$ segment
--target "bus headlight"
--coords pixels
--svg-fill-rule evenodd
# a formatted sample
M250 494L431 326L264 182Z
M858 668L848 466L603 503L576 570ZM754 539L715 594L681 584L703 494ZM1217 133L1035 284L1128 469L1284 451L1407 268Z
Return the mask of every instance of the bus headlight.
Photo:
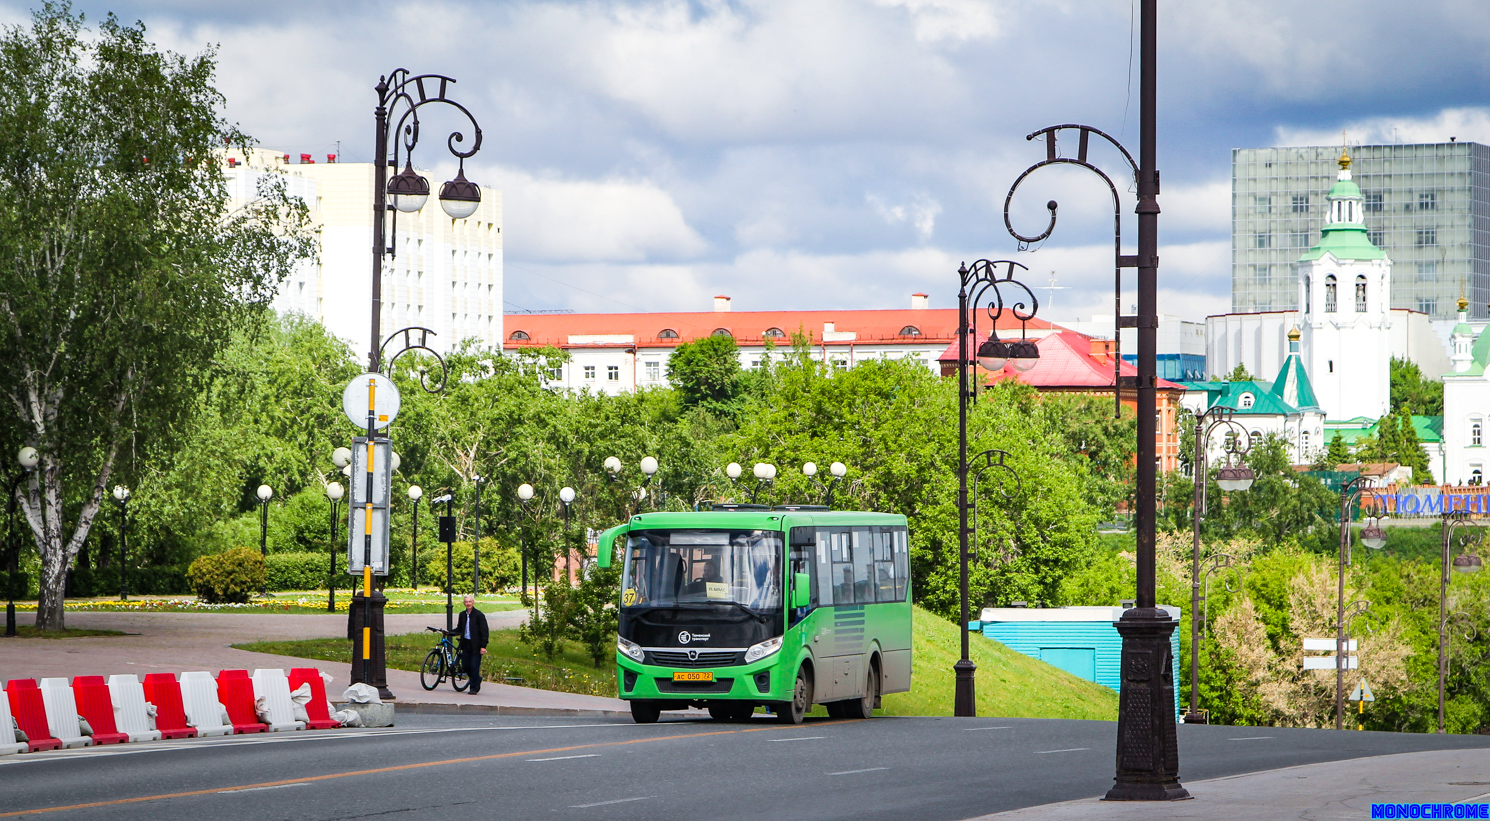
M763 658L779 651L782 645L783 637L776 637L752 646L747 649L744 658L744 662L748 664Z
M644 660L644 654L642 649L639 645L619 636L617 638L617 647L619 652L631 658L640 664Z

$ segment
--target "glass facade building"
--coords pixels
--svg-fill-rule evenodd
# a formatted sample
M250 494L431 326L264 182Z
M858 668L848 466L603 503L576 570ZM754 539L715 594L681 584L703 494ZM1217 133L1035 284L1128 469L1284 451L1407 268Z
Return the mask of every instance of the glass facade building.
M1364 195L1365 222L1370 240L1392 260L1391 307L1418 310L1438 319L1453 319L1462 282L1474 318L1485 318L1490 294L1490 147L1471 142L1350 146L1352 176ZM1232 312L1299 310L1295 263L1320 237L1329 212L1325 196L1338 175L1340 146L1233 149L1232 226Z

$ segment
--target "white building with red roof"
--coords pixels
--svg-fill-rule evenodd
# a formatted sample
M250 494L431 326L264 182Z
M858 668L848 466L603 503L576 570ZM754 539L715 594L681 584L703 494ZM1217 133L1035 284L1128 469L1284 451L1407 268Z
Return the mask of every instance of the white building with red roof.
M779 348L790 348L792 334L800 333L810 340L814 357L845 369L868 359L912 359L939 373L938 357L956 337L958 320L956 308L932 309L926 294L914 294L909 309L854 310L732 311L729 296L715 296L713 311L685 312L576 314L507 314L504 319L506 351L552 347L566 351L572 358L549 379L553 387L617 394L641 388L667 385L667 361L679 344L710 336L727 335L735 338L743 368L757 367L766 354L767 340ZM1035 318L1026 323L1027 335L1037 338L1050 334L1055 326ZM1000 333L1018 335L1020 324L1009 318L999 324Z

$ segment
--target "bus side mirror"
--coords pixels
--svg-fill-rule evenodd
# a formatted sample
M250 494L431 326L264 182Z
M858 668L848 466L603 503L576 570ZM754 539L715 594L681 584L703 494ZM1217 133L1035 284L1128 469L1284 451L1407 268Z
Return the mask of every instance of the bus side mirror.
M794 573L792 597L792 608L808 607L810 603L810 577L808 573Z
M608 568L612 565L613 543L615 538L629 532L630 528L629 523L605 530L599 538L597 544L597 563L602 568Z

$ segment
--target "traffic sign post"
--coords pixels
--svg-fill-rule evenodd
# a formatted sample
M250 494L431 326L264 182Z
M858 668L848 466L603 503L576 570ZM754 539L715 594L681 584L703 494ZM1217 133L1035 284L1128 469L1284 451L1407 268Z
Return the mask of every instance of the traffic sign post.
M1303 643L1304 652L1323 652L1328 654L1321 656L1303 656L1303 670L1329 670L1342 669L1336 649L1338 641L1334 638L1304 638ZM1343 669L1358 669L1358 657L1354 655L1346 655ZM1352 654L1357 651L1357 640L1351 639L1344 642L1344 653Z
M349 609L349 638L355 643L350 681L377 687L381 699L391 700L395 697L387 687L385 650L383 638L383 614L386 597L373 590L372 575L386 576L388 572L389 511L393 457L390 440L376 431L388 427L397 416L401 406L400 392L389 378L377 373L365 373L351 380L343 392L343 409L349 421L365 430L365 436L356 438L349 484L353 493L348 508L348 572L361 574L363 582Z
M1358 732L1363 730L1363 722L1364 704L1369 701L1374 703L1374 695L1364 677L1357 685L1349 697L1349 700L1358 702Z

